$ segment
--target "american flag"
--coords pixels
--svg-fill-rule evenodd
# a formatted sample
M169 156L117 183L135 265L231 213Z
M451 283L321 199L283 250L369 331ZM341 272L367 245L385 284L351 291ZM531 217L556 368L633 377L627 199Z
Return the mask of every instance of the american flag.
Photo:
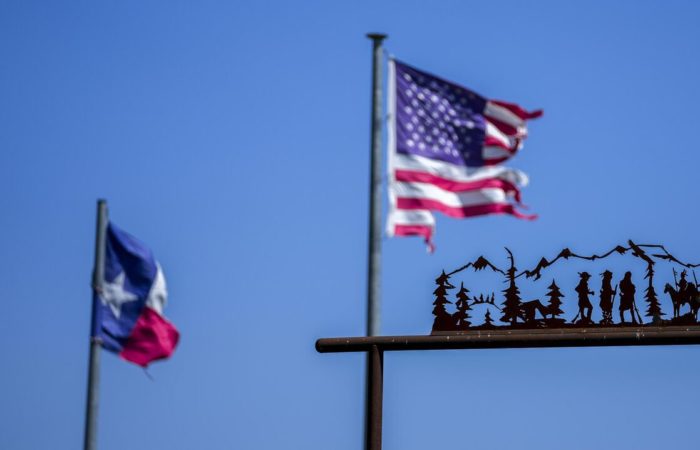
M432 238L435 227L435 219L431 211L439 211L451 217L462 218L490 214L507 214L524 219L533 219L537 216L524 214L515 208L521 205L519 187L528 184L528 177L523 172L499 165L516 154L527 134L526 121L543 115L541 110L529 112L515 104L496 100L489 100L470 90L392 59L389 64L389 186L390 208L387 225L389 236L423 236L432 251Z

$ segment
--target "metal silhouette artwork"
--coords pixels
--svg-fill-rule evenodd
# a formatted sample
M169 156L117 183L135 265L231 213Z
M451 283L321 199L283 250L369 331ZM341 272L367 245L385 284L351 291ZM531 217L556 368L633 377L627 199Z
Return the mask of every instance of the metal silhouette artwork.
M590 274L586 272L579 273L580 281L575 289L578 294L578 303L579 311L576 317L581 317L577 323L575 318L574 323L586 324L590 324L593 308L588 296L595 293L589 289L588 282L590 278Z
M615 297L617 293L617 285L614 289L612 286L612 272L606 269L601 275L602 277L600 293L600 301L599 306L601 310L603 318L599 323L603 325L609 325L613 324L613 309Z
M630 240L624 245L618 245L606 253L589 255L580 255L565 247L552 259L541 258L534 268L518 271L513 253L507 248L508 268L500 268L483 256L450 272L443 271L435 280L433 333L456 332L471 330L520 329L588 327L604 327L686 325L698 324L698 313L700 309L700 293L694 269L700 265L687 263L676 258L661 245L637 244ZM616 274L607 268L597 275L584 271L578 272L578 283L560 287L553 277L547 288L535 286L550 267L559 262L569 260L600 261L615 255L626 255L644 263L644 281L635 278L631 270ZM486 271L504 277L505 288L501 290L497 301L496 292L471 293L464 281L459 280L460 287L454 296L455 302L450 300L454 277L467 269L477 272ZM673 275L673 284L666 282L660 299L654 285L655 270L659 262L670 264ZM520 283L527 281L542 291L545 301L539 299L523 300ZM673 307L670 317L661 308L664 299ZM569 310L573 318L567 319L561 306L571 305ZM638 301L645 302L644 318L640 312ZM574 298L577 302L577 310L572 309ZM688 270L692 271L692 282ZM593 305L597 297L597 308Z

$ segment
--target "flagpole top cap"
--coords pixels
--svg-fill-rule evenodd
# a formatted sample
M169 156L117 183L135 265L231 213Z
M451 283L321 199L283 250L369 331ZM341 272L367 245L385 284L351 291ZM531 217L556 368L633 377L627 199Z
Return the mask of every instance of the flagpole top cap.
M371 33L367 33L366 36L371 39L376 41L380 41L384 40L387 36L386 34L382 33L377 33L369 32Z

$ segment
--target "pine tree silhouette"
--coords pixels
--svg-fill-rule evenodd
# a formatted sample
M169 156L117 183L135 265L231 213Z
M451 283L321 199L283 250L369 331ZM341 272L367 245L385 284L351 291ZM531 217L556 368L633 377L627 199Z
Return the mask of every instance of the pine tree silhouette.
M448 289L454 289L453 285L449 283L449 277L443 270L441 274L435 281L438 286L434 291L435 299L433 303L434 307L433 314L435 317L433 325L433 331L448 331L454 329L454 321L451 314L449 314L446 310L444 305L453 303L446 298Z
M468 295L469 290L463 286L462 282L459 292L455 295L458 299L456 303L457 310L453 316L456 329L467 329L471 325L469 311L471 310L471 306L469 304L470 297Z
M502 304L502 308L503 316L499 319L503 322L510 322L511 325L516 325L518 317L522 316L521 309L521 299L519 289L515 282L515 274L517 269L515 267L513 254L507 247L506 250L509 253L510 267L507 272L507 279L508 287L503 291L505 300Z
M484 326L485 327L489 328L493 328L494 327L493 323L493 319L492 319L490 314L490 310L487 309L484 319L485 319Z
M650 281L649 285L645 291L645 299L648 304L645 316L651 317L653 322L657 322L660 320L660 316L665 315L661 310L660 304L653 285Z
M562 303L561 298L564 297L554 279L549 287L546 295L550 298L548 306L548 312L552 315L551 319L555 319L559 315L564 313L560 308Z
M644 296L648 305L645 316L652 318L652 322L656 323L660 322L661 318L664 314L661 310L660 304L653 285L653 275L654 277L653 263L648 263L645 279L650 280Z

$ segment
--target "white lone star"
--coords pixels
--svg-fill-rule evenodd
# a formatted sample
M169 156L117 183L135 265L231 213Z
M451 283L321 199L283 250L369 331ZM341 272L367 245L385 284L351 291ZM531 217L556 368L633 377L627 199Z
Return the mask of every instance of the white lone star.
M102 291L100 296L102 303L109 306L117 319L120 317L121 311L121 306L125 303L137 300L138 296L124 289L125 273L121 272L111 283L105 281L102 286Z

